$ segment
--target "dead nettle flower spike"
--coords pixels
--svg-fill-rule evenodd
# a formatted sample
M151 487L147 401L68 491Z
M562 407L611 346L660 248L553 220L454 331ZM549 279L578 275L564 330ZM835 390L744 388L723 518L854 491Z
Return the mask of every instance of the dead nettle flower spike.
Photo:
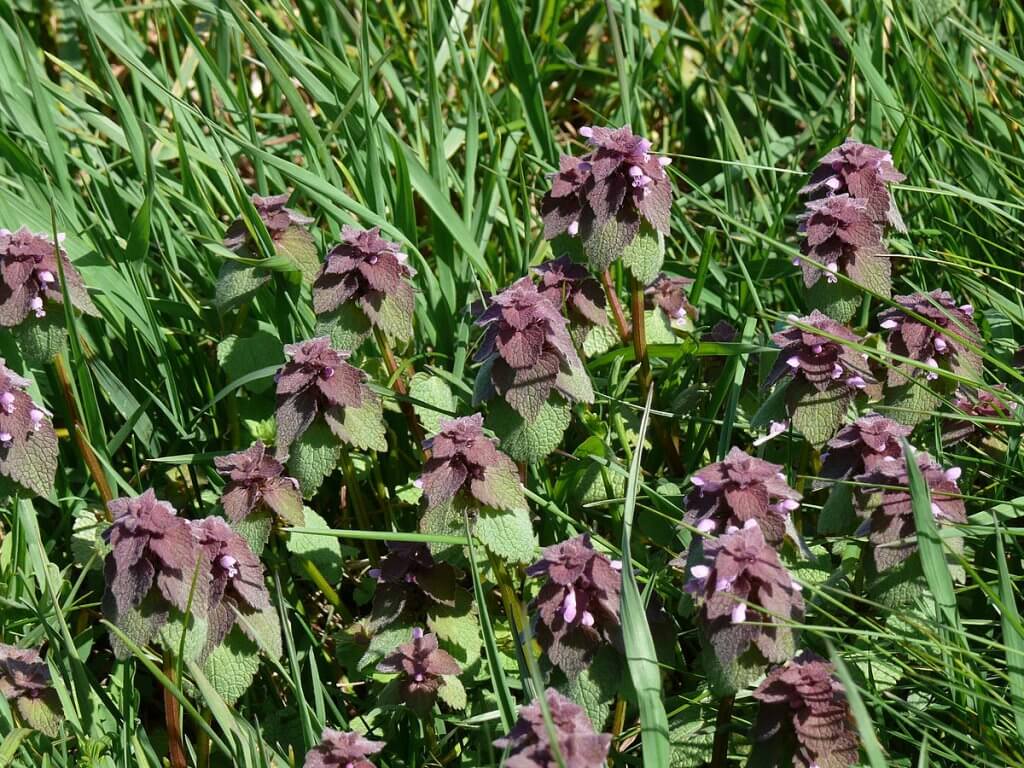
M334 730L324 727L321 736L321 742L307 753L302 768L375 768L375 764L366 758L379 752L386 746L385 742L372 741L357 733Z
M796 382L804 382L819 392L843 387L852 393L874 382L868 367L866 356L847 346L844 342L858 344L863 340L850 330L817 310L802 318L793 316L789 317L792 327L772 335L772 341L782 349L765 385L770 387L784 377L791 376Z
M313 307L318 315L334 312L351 302L363 314L370 325L379 329L390 338L405 341L411 338L413 315L415 307L415 291L410 279L416 274L398 244L381 238L379 228L363 230L345 225L342 230L342 241L330 249L313 285Z
M906 229L888 187L890 183L903 181L906 177L893 167L891 152L847 138L843 144L831 151L822 158L818 167L812 174L808 184L800 190L801 194L816 198L847 194L855 199L864 201L869 214L875 222L888 225L903 233Z
M693 284L693 279L682 277L672 277L661 272L645 289L647 308L659 307L668 316L671 322L684 324L697 319L698 315L696 308L691 305L688 298L689 286Z
M665 169L671 159L651 154L651 141L633 134L629 126L621 128L583 127L580 132L592 149L580 158L563 156L560 160L559 171L552 175L552 187L541 203L545 239L551 240L561 235L579 237L593 269L602 271L629 246L640 231L643 222L662 234L669 233L672 198L671 183ZM613 248L608 248L599 235L611 220L618 224Z
M411 641L400 646L376 666L378 671L398 673L399 701L413 708L420 716L425 716L433 706L446 676L459 675L462 671L456 660L445 651L439 648L437 638L434 634L426 634L415 628Z
M888 332L887 346L890 352L923 364L925 369L894 360L889 370L889 385L894 386L905 383L905 376L923 377L927 380L939 379L938 369L942 369L967 378L976 378L980 376L982 366L980 354L968 345L976 347L981 344L980 332L973 319L973 307L969 304L957 305L952 296L945 291L937 290L927 294L916 294L893 297L899 306L885 310L878 315L881 328ZM937 329L914 317L910 313L930 321Z
M572 325L584 327L608 325L605 294L601 285L586 268L573 262L568 255L563 255L558 258L543 263L532 270L540 277L539 293L564 311Z
M220 457L215 457L214 462L218 473L227 479L221 500L227 518L236 524L259 509L269 509L285 522L297 525L303 524L302 499L297 480L284 475L284 466L269 454L265 445L257 440L246 450Z
M821 455L822 465L820 475L828 480L844 480L871 470L880 461L902 457L902 440L910 435L913 429L878 414L869 414L842 428L827 444L827 451ZM818 482L816 487L822 487L828 483Z
M544 576L547 580L534 600L532 607L538 612L537 639L550 661L572 679L588 666L594 655L603 645L620 643L619 603L621 584L621 565L593 549L588 535L584 534L544 549L542 559L527 569L527 574L536 577Z
M329 338L322 337L285 346L285 354L289 358L277 375L277 449L278 457L286 453L293 442L301 437L318 417L322 417L331 431L341 441L361 447L365 446L366 441L360 431L349 428L346 411L375 410L379 423L381 406L379 397L370 390L365 372L345 362L350 353L333 349Z
M784 666L773 669L752 695L760 704L752 735L758 749L768 749L771 757L763 764L781 767L791 759L794 768L844 768L859 763L859 740L843 686L836 677L833 665L811 652L804 651Z
M376 624L390 624L410 608L421 617L425 609L429 610L436 606L455 607L461 589L458 585L458 574L453 566L435 561L428 546L423 543L401 542L388 542L389 552L380 562L379 568L370 569L370 575L378 580L373 605L373 619Z
M20 715L29 725L55 737L59 721L59 701L53 688L50 671L37 648L24 649L0 643L0 694L17 709ZM47 718L44 713L51 714Z
M699 622L712 651L723 669L729 669L750 651L755 650L765 662L782 662L790 657L794 645L792 624L802 620L804 608L800 585L794 581L771 545L767 543L756 518L750 518L742 528L703 543L703 561L690 567L685 589L692 594L699 608ZM681 569L688 568L685 559L676 559L672 564ZM749 661L760 662L756 656Z
M193 535L205 554L210 578L208 609L209 632L207 642L210 649L219 644L235 625L238 618L273 610L265 582L263 565L244 539L219 517L209 517L191 524ZM255 642L259 642L243 621L238 621L239 625Z
M886 249L882 241L882 228L871 218L865 201L843 194L807 202L807 211L800 217L799 232L805 237L801 243L801 252L808 258L797 258L794 263L802 268L805 285L808 289L824 277L830 285L838 282L838 274L845 275L859 285L874 286L883 282L888 286L891 281L891 265L885 255Z
M59 274L62 270L66 287L73 306L85 314L99 316L98 311L90 298L81 275L72 264L62 244L57 244L47 235L33 233L23 227L16 232L0 228L0 326L9 327L18 326L27 319L46 317L49 304L64 304ZM59 234L58 241L62 243L65 236Z
M420 482L429 510L449 502L462 492L480 505L500 509L522 509L526 506L522 493L517 468L513 461L497 448L497 441L484 435L482 414L441 421L441 429L437 435L424 441L423 446L429 453Z
M41 496L48 495L53 487L58 457L58 442L49 414L32 400L31 396L25 391L31 383L5 366L5 359L0 358L0 475L9 478L19 485Z
M857 490L858 512L869 519L869 539L873 546L874 563L879 573L900 564L917 550L916 541L907 541L916 534L906 456L879 461L865 473L854 478L865 486ZM928 453L918 453L916 459L924 480L930 492L932 513L937 523L966 524L966 510L958 484L962 471L960 467L942 468Z
M593 402L593 393L587 373L567 331L567 321L554 304L543 297L529 278L525 276L491 299L491 304L476 317L476 324L485 329L483 339L474 359L482 364L478 376L474 404L488 400L497 393L526 421L534 420L553 392L570 401Z
M592 768L605 764L611 741L611 735L596 733L584 709L550 687L545 691L546 705L556 738L556 743L564 768ZM507 768L556 768L559 763L552 746L548 729L540 704L536 701L520 709L517 720L508 735L495 741L493 746L508 751Z
M286 193L280 195L263 197L254 193L251 197L251 203L265 226L272 240L277 244L292 227L305 228L315 220L286 207L290 195ZM224 246L233 251L240 251L249 247L253 243L244 219L240 217L229 226L224 238Z
M1005 385L1000 384L989 390L976 390L973 394L963 387L958 388L953 407L965 418L949 418L944 420L941 427L942 440L945 445L952 445L980 434L983 435L993 431L1002 431L1006 428L1002 424L986 423L986 420L1000 419L1005 420L1014 418L1017 412L1018 403L1002 396L1011 394Z
M188 521L179 517L169 503L158 500L151 488L135 498L122 497L107 503L114 520L102 535L112 549L105 559L106 589L103 598L103 611L115 624L123 628L133 612L149 597L155 598L154 609L146 614L150 617L149 631L154 632L166 621L168 605L184 613L188 608L197 613L204 613L208 591L207 576L200 567L202 553ZM194 578L196 586L191 607L189 598Z
M785 534L786 523L791 512L798 508L801 495L788 484L782 466L751 456L735 446L723 460L704 467L693 474L690 480L694 487L685 498L686 512L683 520L707 535L733 531L756 519L764 536L772 545L781 542Z

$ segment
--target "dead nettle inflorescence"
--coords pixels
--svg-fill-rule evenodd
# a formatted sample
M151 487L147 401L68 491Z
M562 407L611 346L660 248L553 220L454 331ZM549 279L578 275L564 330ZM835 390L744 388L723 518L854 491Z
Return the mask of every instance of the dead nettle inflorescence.
M689 567L690 576L685 585L685 590L692 594L699 608L698 621L708 649L712 684L720 693L738 687L761 674L766 663L781 663L792 656L795 645L793 624L802 621L804 605L800 586L782 564L774 548L766 541L756 518L750 518L741 529L704 541L702 559ZM671 562L676 568L688 568L687 561L681 558Z
M59 724L62 719L59 700L52 686L51 671L36 648L24 649L0 643L0 693L17 711L26 724L52 737L57 736Z
M386 450L381 399L368 387L366 373L345 362L350 353L334 349L329 338L318 338L284 347L288 359L277 375L277 454L279 459L288 452L293 442L297 441L320 417L339 441L364 449Z
M221 497L221 503L228 519L236 524L256 512L268 510L274 513L284 522L294 525L302 525L304 521L302 497L296 479L284 475L284 466L268 453L266 446L257 440L246 450L220 457L215 457L214 462L218 473L228 479Z
M26 390L31 383L5 366L5 360L0 357L0 477L8 478L19 486L41 496L47 496L53 488L58 458L58 442L50 417L42 407L36 404Z
M863 487L857 489L858 512L869 520L869 539L873 547L873 557L876 570L880 573L900 564L917 550L916 540L907 540L915 536L917 531L914 518L906 456L879 461L864 474L854 477ZM942 468L928 453L918 453L915 459L930 493L932 514L938 524L962 524L966 522L965 506L958 484L962 471L960 467Z
M845 480L871 470L880 462L887 459L896 459L902 456L902 440L910 435L913 429L878 414L871 413L840 429L827 444L827 450L821 455L822 463L820 475L823 480L816 483L816 487L824 487L828 482Z
M833 435L844 419L847 406L857 393L875 382L870 372L866 355L853 349L863 340L847 328L815 309L810 316L801 318L790 316L791 327L773 335L772 340L781 350L764 386L769 387L785 378L791 379L785 392L786 405L794 425L815 447L820 447Z
M942 442L946 445L953 445L969 438L984 437L996 431L1003 432L1006 426L995 421L1015 420L1018 403L1009 399L1010 393L1005 385L1000 384L990 389L978 389L974 393L963 387L958 388L953 404L954 410L963 416L944 419L941 428Z
M295 231L306 232L306 228L315 220L286 207L290 194L285 194L264 197L257 194L251 196L251 202L275 245L279 244L286 235ZM225 234L223 243L226 248L236 252L250 250L253 242L252 236L244 218L240 217L232 222Z
M209 593L207 603L208 628L207 643L208 651L220 644L236 624L256 643L260 644L262 639L253 628L253 621L258 618L268 618L276 624L276 616L265 582L263 565L245 540L219 517L210 517L191 523L192 532L206 559L209 577Z
M508 735L494 742L495 748L507 750L508 758L503 764L509 768L555 768L561 764L566 768L591 768L605 764L611 741L611 735L596 733L584 709L552 688L548 688L544 695L561 763L555 753L545 718L539 702L535 701L519 710L518 719Z
M697 309L690 304L688 297L688 291L694 280L685 277L671 276L661 273L645 288L647 309L652 309L656 307L665 313L670 323L685 330L691 330L698 315Z
M111 548L105 559L106 588L102 602L104 614L137 644L146 644L168 620L170 608L205 616L208 591L208 575L202 567L203 555L189 522L178 516L171 504L159 500L151 489L134 498L122 497L107 503L114 520L102 535ZM111 637L112 645L119 659L131 654L115 635Z
M461 667L451 655L438 647L437 637L433 634L426 634L415 628L411 641L402 645L378 664L377 670L383 672L398 673L397 687L398 701L410 707L420 716L426 716L434 705L447 676L461 675Z
M459 574L451 564L436 561L426 543L388 542L389 552L380 562L379 567L370 570L370 576L377 580L370 623L375 632L402 623L422 623L424 616L434 616L461 603L469 604L469 594L458 585Z
M938 380L940 369L968 379L980 379L983 363L977 349L981 343L980 333L973 319L973 307L969 304L957 305L951 295L945 291L937 290L927 294L916 294L894 297L898 305L878 314L881 328L888 332L887 345L890 353L909 359L925 367L895 360L890 363L888 384L893 387L906 383L908 378L923 378L929 381Z
M0 326L9 327L19 326L27 319L46 318L49 306L63 304L63 294L60 279L61 271L71 304L83 313L94 316L100 315L88 293L81 275L72 264L62 244L64 236L58 235L58 245L47 235L33 233L24 227L15 232L0 228Z
M758 751L766 750L758 764L778 768L791 764L795 768L844 768L859 763L859 740L843 686L836 677L832 665L812 652L804 651L788 663L771 671L752 695L761 703L751 735Z
M621 256L641 282L648 282L660 270L664 235L669 234L673 187L665 170L671 159L651 154L651 141L633 134L629 126L621 128L583 127L580 132L592 149L580 158L565 156L560 158L559 171L551 176L553 186L540 203L545 238L551 240L563 236L579 241L591 269L600 272ZM638 238L656 251L656 258L648 254L631 254L627 251L638 242Z
M307 753L302 768L375 768L375 764L367 759L368 756L378 754L386 746L385 742L372 741L357 733L340 731L324 727L321 736L321 742Z
M415 291L411 279L415 274L400 246L381 237L379 228L364 230L345 225L342 230L342 240L327 252L325 260L313 284L313 306L317 316L338 313L338 321L359 338L364 337L372 327L381 330L389 340L408 341L412 336L413 315L415 307ZM345 317L346 308L353 308L357 317Z
M907 231L888 187L890 183L901 183L906 177L893 167L891 152L848 138L844 143L824 156L805 187L800 190L800 194L816 199L841 195L848 195L854 199L863 201L870 216L877 223L890 226L901 232Z
M866 202L844 194L807 202L807 210L800 218L799 231L803 236L801 251L805 258L798 258L793 262L802 268L805 286L810 288L823 278L830 284L837 284L839 274L846 276L859 285L870 288L888 296L891 286L891 268L882 239L882 228L872 218L868 211Z
M693 474L690 480L694 487L684 500L686 510L684 521L706 535L733 531L744 526L751 520L757 521L764 538L775 546L782 541L790 513L798 508L801 494L789 486L782 466L749 455L735 446L723 460L706 466Z
M593 549L588 535L584 534L544 549L542 559L527 569L527 574L536 577L543 576L547 579L531 605L538 613L536 636L549 661L572 679L589 666L596 652L607 645L620 646L619 602L621 585L621 565Z
M558 258L543 263L532 270L541 278L538 290L541 296L549 300L563 312L568 319L572 328L588 329L594 326L607 326L609 322L606 309L606 298L601 285L584 267L572 261L568 255L563 255Z

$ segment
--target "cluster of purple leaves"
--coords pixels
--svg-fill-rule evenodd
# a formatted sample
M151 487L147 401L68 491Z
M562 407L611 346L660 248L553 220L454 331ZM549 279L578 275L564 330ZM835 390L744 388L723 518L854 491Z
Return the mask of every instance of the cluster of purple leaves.
M801 267L805 285L810 289L823 275L830 284L838 282L837 274L844 274L860 285L868 284L880 265L887 275L890 269L889 260L879 260L885 253L881 227L871 218L865 201L842 194L808 202L806 211L800 218L799 231L804 237L801 243L801 251L806 258L797 258L795 263Z
M0 643L0 694L9 702L16 704L26 700L32 700L41 698L52 692L52 683L49 669L37 649L23 649Z
M262 565L243 538L219 518L190 521L180 517L169 503L158 500L152 489L137 497L114 499L107 505L114 519L103 535L111 549L105 560L106 589L103 598L103 612L118 626L125 627L138 610L145 614L148 636L135 639L145 642L167 621L172 608L184 613L190 611L209 620L209 649L221 641L236 623L237 617L271 610L269 595L264 582ZM115 649L122 658L128 651L115 642Z
M791 317L792 326L773 335L771 340L782 349L765 385L771 386L786 376L797 382L805 383L818 392L839 389L852 393L874 382L865 357L846 344L860 344L862 339L844 326L815 309L809 316L801 318Z
M773 756L763 764L782 765L782 759L792 752L792 763L795 768L845 768L859 762L859 742L843 687L836 677L831 664L810 652L804 651L787 664L772 671L752 695L761 703L752 734L758 750L768 749Z
M497 442L483 433L483 417L479 414L442 421L439 434L424 441L424 448L429 452L420 481L429 510L450 502L460 495L480 505L500 509L523 508L520 492L511 500L507 491L510 486L518 488L518 471L513 461L497 448Z
M704 541L702 561L690 567L685 589L692 594L699 608L699 622L712 651L723 668L728 668L754 649L765 662L782 662L789 658L792 635L791 625L802 620L804 608L800 585L794 581L772 546L767 543L756 518L751 518L741 529ZM678 559L671 563L682 570L687 567L686 560Z
M458 572L451 564L435 561L428 546L423 543L401 542L388 542L389 552L369 574L378 581L374 593L370 624L376 632L402 621L415 622L438 610L453 609L462 599L468 604L470 595L458 585Z
M377 396L370 390L365 373L346 362L349 352L334 350L329 339L324 337L285 346L285 354L289 359L277 374L277 408L276 412L278 456L286 454L292 443L300 438L319 416L339 440L347 444L355 441L345 426L345 410L362 408L379 402Z
M958 390L953 405L955 410L966 418L947 419L942 426L942 439L944 444L952 445L972 437L982 431L987 432L998 427L994 424L985 424L986 420L1005 420L1013 418L1016 412L1018 403L1004 398L1009 392L1005 385L998 385L991 390L978 390L972 394L962 386Z
M878 314L881 328L888 332L887 345L891 353L922 364L924 368L895 360L889 371L889 385L894 386L905 383L906 377L918 377L922 375L928 380L938 379L939 368L968 378L979 376L981 368L981 359L977 349L981 343L980 333L973 319L973 308L970 304L957 305L949 293L937 290L927 294L916 294L894 297L897 305Z
M756 521L765 539L774 544L781 542L785 534L786 522L791 512L799 507L800 494L788 485L782 466L753 457L735 446L722 461L710 464L694 473L690 480L694 487L685 499L685 522L706 534L729 532L743 527L751 520Z
M399 673L397 681L399 700L420 715L425 715L434 705L445 676L461 675L461 667L451 655L439 648L437 638L434 634L425 634L419 629L413 631L413 640L400 646L377 665L378 672Z
M475 404L499 395L526 420L534 420L553 392L571 401L580 399L581 387L575 382L586 380L585 390L589 393L589 379L567 330L567 321L555 304L543 297L529 277L524 277L491 299L489 305L478 314L475 323L485 329L483 338L475 356L476 361L481 363L474 399ZM589 402L593 395L584 397Z
M898 457L885 457L854 480L863 485L857 489L858 511L869 521L869 539L873 546L873 554L876 570L880 573L902 563L917 550L916 541L908 540L916 534L906 457L902 455ZM937 523L966 524L966 511L958 483L962 472L959 467L943 468L927 453L917 453L916 460L931 497L931 511Z
M586 713L582 708L549 687L544 695L551 724L555 735L558 755L564 768L592 768L605 764L611 740L611 735L596 733ZM536 701L520 709L517 721L508 735L493 742L498 749L507 750L508 758L503 764L509 768L554 768L559 765L541 706Z
M619 253L633 241L644 222L663 234L669 233L672 198L671 183L665 169L671 160L651 153L651 142L633 134L629 126L619 128L585 127L580 131L592 149L581 157L564 156L560 158L559 171L551 176L553 186L540 203L545 238L551 240L562 235L581 238L585 252L590 252L590 243L611 220L618 224L617 241ZM597 266L604 270L606 263Z
M321 742L306 754L302 768L375 768L375 764L366 758L378 753L387 745L383 742L371 741L360 734L352 732L344 732L324 727L321 736Z
M687 319L696 320L698 314L696 308L691 305L688 298L688 291L693 282L690 278L669 276L662 273L649 284L645 291L647 308L659 307L673 322L681 322Z
M280 195L263 197L255 194L251 195L251 202L273 241L277 242L293 227L305 227L312 223L312 219L286 207L289 197L288 193ZM245 220L238 217L228 228L223 241L225 247L236 252L250 247L253 241Z
M414 272L398 244L381 238L378 228L363 230L345 225L342 231L342 241L328 251L323 265L313 285L313 307L318 315L334 312L349 302L357 307L371 325L391 335L394 329L401 328L400 338L405 341L411 337L413 315L415 307L415 291L411 282Z
M527 569L527 575L547 578L532 604L539 618L535 634L549 661L572 679L590 664L595 654L603 645L620 645L619 607L621 584L620 564L593 549L588 535L584 534L544 549L542 559Z
M228 519L237 523L256 512L268 509L284 521L295 524L303 524L303 502L297 481L293 478L285 476L283 465L267 452L266 446L257 440L246 450L213 459L217 470L227 481L221 497L221 503Z
M601 285L586 268L573 262L567 254L548 261L532 269L540 278L538 293L561 309L574 327L608 326L605 294Z
M872 470L879 462L899 458L903 455L902 440L909 436L913 429L878 414L869 414L841 428L827 444L827 450L821 455L822 463L820 474L822 481L817 484L819 488L827 481L845 480Z
M57 439L50 418L44 409L35 403L26 391L30 382L5 366L5 360L0 357L0 475L43 496L52 488L56 467L58 450Z
M46 235L33 233L24 227L15 232L0 228L0 326L9 327L18 326L28 318L42 318L46 316L48 303L63 304L63 295L60 280L61 271L72 305L84 313L95 316L99 314L88 294L81 276L72 264L65 250Z

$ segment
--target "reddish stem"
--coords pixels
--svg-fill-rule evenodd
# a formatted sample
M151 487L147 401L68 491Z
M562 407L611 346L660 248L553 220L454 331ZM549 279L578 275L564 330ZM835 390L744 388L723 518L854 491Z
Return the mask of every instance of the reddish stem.
M620 338L623 343L628 343L630 336L630 331L609 270L607 269L601 273L601 281L619 333Z

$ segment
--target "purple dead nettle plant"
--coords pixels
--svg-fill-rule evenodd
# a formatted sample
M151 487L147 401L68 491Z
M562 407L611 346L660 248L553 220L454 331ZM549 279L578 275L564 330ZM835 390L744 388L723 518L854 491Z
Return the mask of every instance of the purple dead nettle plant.
M608 326L608 319L606 309L606 298L601 285L586 268L573 262L567 254L560 257L543 263L532 270L541 278L538 290L541 296L549 300L562 310L569 321L572 328L588 329L594 326Z
M845 768L859 763L859 739L843 686L835 676L833 665L811 652L805 650L785 665L772 670L752 695L761 703L751 735L759 750L768 749L769 755L761 764L781 767L791 763L794 768Z
M775 546L782 541L790 513L798 508L801 495L788 484L782 466L753 457L735 446L723 460L704 467L693 474L690 480L694 487L686 497L684 521L706 535L733 531L744 526L751 520L756 520L764 537Z
M982 389L972 392L963 387L958 388L953 404L955 411L962 414L962 418L948 418L943 420L941 431L943 445L952 445L970 438L984 437L994 431L1005 431L1005 424L995 423L995 420L1015 420L1018 403L1010 398L1011 394L1005 385L999 384L990 390Z
M45 318L50 305L63 305L63 296L60 280L61 270L73 307L86 314L98 317L99 313L91 300L81 276L72 264L62 244L65 236L59 235L57 244L47 235L33 233L23 227L15 232L0 228L0 326L9 327L17 326L28 320Z
M699 609L698 623L714 661L723 672L725 687L736 686L753 674L759 674L765 663L786 661L792 654L795 644L793 624L802 621L804 605L800 586L782 564L776 551L766 540L756 518L751 518L739 529L703 543L702 557L695 565L682 558L672 561L674 567L690 570L685 589L692 594Z
M289 524L303 525L302 499L297 480L284 475L284 466L272 456L262 442L256 441L246 450L213 459L216 469L227 481L220 501L228 519L237 524L255 512L267 509Z
M857 491L858 512L868 519L869 540L873 546L873 559L876 570L880 573L902 563L917 550L916 541L907 540L916 535L906 456L881 460L865 473L854 478L863 485ZM938 524L966 524L966 510L958 483L962 471L960 467L942 468L928 453L917 453L916 460L930 493L932 514Z
M664 312L672 324L678 324L684 327L691 327L698 315L696 308L691 305L688 298L689 286L693 284L693 279L682 277L672 277L661 273L645 288L646 304L649 309L658 308Z
M321 736L321 742L307 753L302 768L375 768L375 764L366 758L382 751L386 744L382 742L368 740L363 735L353 732L344 732L324 727Z
M882 239L882 227L872 220L865 201L844 194L807 202L807 210L800 218L799 232L803 235L800 252L807 258L798 258L793 262L802 268L805 287L810 288L823 278L830 284L838 283L838 274L845 275L859 285L877 289L884 287L883 294L888 295L891 278L891 268Z
M893 167L891 152L847 138L844 143L824 156L805 187L800 190L801 194L815 199L840 195L848 195L852 198L863 201L872 219L877 223L888 225L901 232L906 229L888 187L889 184L902 182L906 177Z
M433 706L446 676L456 676L462 673L460 665L451 655L438 647L437 637L433 634L426 634L415 628L411 641L402 645L378 664L377 670L383 672L398 673L398 700L404 705L409 705L419 716L426 716Z
M302 231L315 220L286 207L290 195L286 193L280 195L263 197L256 194L251 195L251 202L275 244L279 243L284 236L291 231ZM244 220L241 217L232 222L225 234L224 247L237 252L249 249L252 244L252 238Z
M209 569L208 626L207 648L211 649L220 643L237 623L244 633L259 645L260 641L246 619L256 615L274 611L265 582L263 565L244 539L219 517L209 517L191 524L192 532L203 552Z
M436 614L439 610L452 609L460 602L469 603L469 594L458 585L458 571L448 563L436 562L429 548L425 543L389 542L387 555L381 559L379 566L370 570L369 575L377 580L372 607L371 624L377 632L401 620L421 622L425 616Z
M844 427L827 443L827 450L821 455L822 463L820 474L824 480L816 483L816 487L824 487L830 481L842 481L871 470L881 461L902 457L902 440L910 435L913 429L880 415L871 413Z
M202 566L203 553L187 520L179 517L169 503L158 500L152 489L135 498L122 497L107 503L114 520L102 535L111 548L105 560L106 589L102 601L104 614L123 631L136 633L131 639L140 644L148 642L168 619L169 608L205 615L209 585L209 575ZM111 640L118 658L125 658L130 652L115 638ZM136 621L131 618L141 612L144 621Z
M958 305L948 292L937 290L927 294L916 294L893 297L897 305L878 314L881 328L888 333L887 345L890 352L922 364L925 368L893 360L889 369L889 386L895 386L906 383L907 377L934 380L939 378L939 368L959 376L976 379L980 377L982 366L980 354L975 350L981 343L980 333L973 319L973 307L969 304ZM930 322L924 323L919 317Z
M529 278L522 278L492 298L489 305L476 317L476 324L485 329L483 339L474 359L482 364L477 376L474 405L498 395L526 421L535 420L550 396L557 395L568 401L593 402L593 392L589 378L567 331L567 322L557 306L542 296Z
M645 225L661 236L669 233L672 198L671 183L665 169L671 159L651 154L651 141L633 134L629 126L621 128L583 127L580 132L592 149L580 158L564 156L560 159L559 171L551 176L552 187L542 200L541 207L545 238L551 240L563 235L579 239L592 269L599 272L604 270L629 247ZM605 231L610 223L615 226L613 237Z
M561 669L571 679L589 666L595 653L605 645L620 645L619 603L621 584L621 564L594 550L588 535L584 534L544 549L542 559L527 569L527 575L536 577L545 576L546 580L533 602L532 607L538 614L536 637L550 662Z
M57 736L57 727L61 718L59 700L52 686L51 674L48 666L36 648L23 649L0 643L0 693L17 711L26 723L50 736Z
M597 734L584 709L552 688L548 688L544 695L561 762L564 768L594 768L605 764L611 741L610 734ZM535 701L519 710L517 721L507 736L493 742L498 749L507 750L508 759L502 764L508 768L556 768L560 763L551 742L551 737L540 703Z
M46 496L53 486L58 456L58 442L49 414L35 402L26 391L31 382L6 367L5 360L0 357L0 475L39 495Z
M365 318L371 327L379 329L391 340L408 341L412 335L412 324L415 305L415 292L411 279L415 274L400 246L381 237L379 228L363 230L345 225L342 230L342 241L330 249L313 285L313 306L317 316L339 311L346 305L354 306Z
M318 418L322 418L331 431L341 442L360 447L378 447L378 441L364 429L352 427L348 412L370 413L383 438L381 399L367 386L367 374L346 362L349 352L335 350L327 337L285 346L285 354L289 359L277 374L277 450L278 458L287 453L292 443L300 438Z

